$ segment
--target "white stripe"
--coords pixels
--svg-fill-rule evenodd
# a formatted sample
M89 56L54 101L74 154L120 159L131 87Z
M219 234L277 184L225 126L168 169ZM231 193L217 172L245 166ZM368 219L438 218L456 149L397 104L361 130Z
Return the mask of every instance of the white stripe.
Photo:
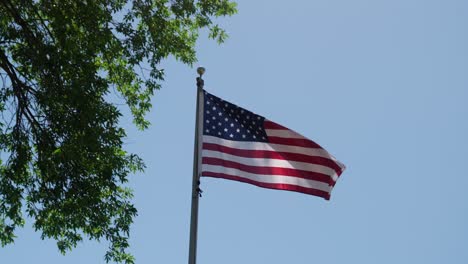
M299 162L283 160L274 159L256 158L249 158L241 157L217 151L207 150L202 150L202 157L216 158L228 161L231 161L245 165L261 167L276 167L283 168L294 169L313 172L329 175L334 181L338 178L335 171L328 167L321 165Z
M265 129L267 136L279 137L286 138L290 138L303 139L310 140L303 136L291 130L277 129Z
M206 172L221 173L236 176L243 178L252 180L257 182L275 184L286 184L299 186L307 188L315 189L323 191L330 193L333 187L325 183L317 181L294 177L289 176L277 175L263 175L248 173L237 169L231 168L227 168L222 166L202 164L202 171Z
M236 141L228 140L212 136L203 135L203 142L217 144L232 148L238 149L253 150L262 150L279 152L283 152L308 155L311 156L322 157L330 159L337 163L337 165L341 167L343 171L346 167L337 160L325 150L321 148L312 148L293 146L260 142Z

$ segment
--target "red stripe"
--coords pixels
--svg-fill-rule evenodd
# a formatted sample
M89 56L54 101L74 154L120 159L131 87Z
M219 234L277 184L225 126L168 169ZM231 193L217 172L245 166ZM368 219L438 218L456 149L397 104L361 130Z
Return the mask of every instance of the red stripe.
M287 128L271 121L269 121L265 120L264 123L264 128L267 129L276 129L287 130L291 130Z
M202 157L202 164L213 165L237 169L246 172L255 174L268 175L278 175L294 177L310 180L318 181L326 183L332 186L336 184L329 175L313 172L294 169L277 167L261 167L242 164L235 162L227 160L219 159L220 158Z
M218 173L203 171L201 176L207 177L220 178L247 183L260 187L272 189L284 190L298 192L312 195L321 197L327 200L331 199L330 198L330 194L324 191L319 190L310 188L303 187L295 185L285 184L274 184L270 183L258 182L253 180L240 177L226 174L222 173Z
M269 143L287 145L303 147L314 148L321 148L321 146L311 140L294 138L284 138L280 137L268 136L268 141Z
M322 165L328 167L332 169L336 172L338 176L342 173L342 169L337 163L330 159L322 157L305 155L296 153L280 152L264 150L249 150L239 149L228 147L221 145L210 143L203 143L203 149L221 152L241 157L252 158L263 158L272 159L294 161Z

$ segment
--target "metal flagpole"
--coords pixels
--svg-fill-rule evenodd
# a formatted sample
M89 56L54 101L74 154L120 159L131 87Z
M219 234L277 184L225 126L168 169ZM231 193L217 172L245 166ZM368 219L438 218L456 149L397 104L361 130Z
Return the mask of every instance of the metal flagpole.
M201 195L201 191L199 187L200 181L199 168L200 162L201 164L199 152L201 147L202 125L200 122L203 122L203 91L204 81L202 78L206 68L200 67L196 69L199 76L197 79L197 100L196 113L195 136L194 150L193 171L192 196L191 209L190 237L189 248L189 257L188 264L196 264L197 240L198 218L198 210L199 198Z

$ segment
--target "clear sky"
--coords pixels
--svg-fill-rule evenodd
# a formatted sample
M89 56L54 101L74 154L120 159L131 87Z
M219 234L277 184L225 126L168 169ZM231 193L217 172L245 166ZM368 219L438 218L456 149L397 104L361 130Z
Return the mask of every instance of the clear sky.
M222 47L202 38L198 45L200 63L206 67L205 88L212 93L295 130L319 143L348 167L334 189L330 201L298 193L271 190L231 181L207 178L202 179L203 197L200 201L198 264L266 263L271 264L349 263L370 264L420 263L429 264L468 264L468 103L468 0L412 0L256 1L239 0L239 14L221 21L231 37ZM130 181L139 213L132 228L131 249L139 263L187 263L189 231L195 101L195 70L169 59L166 63L166 82L154 98L154 110L148 115L153 125L144 133L134 129L128 116L121 120L130 133L126 143L129 151L139 153L145 160L148 168L144 174L135 175ZM102 263L107 243L86 242L65 256L60 255L53 241L40 239L40 234L33 231L29 220L14 244L0 249L0 263L26 263Z

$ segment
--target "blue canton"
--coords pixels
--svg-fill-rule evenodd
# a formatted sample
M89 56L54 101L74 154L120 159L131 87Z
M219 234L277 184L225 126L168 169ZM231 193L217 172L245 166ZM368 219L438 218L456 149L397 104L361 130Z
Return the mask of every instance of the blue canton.
M203 135L207 135L234 141L245 141L268 142L266 132L263 125L265 118L235 105L204 91L204 107L203 130Z

